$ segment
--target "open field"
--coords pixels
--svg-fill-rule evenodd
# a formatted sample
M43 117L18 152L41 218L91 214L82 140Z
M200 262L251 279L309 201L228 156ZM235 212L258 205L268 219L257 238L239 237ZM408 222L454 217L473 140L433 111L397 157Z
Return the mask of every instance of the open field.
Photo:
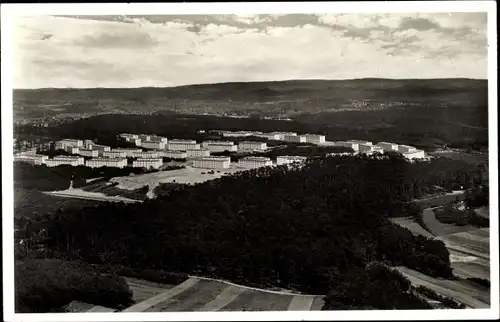
M119 196L107 196L101 193L85 191L81 189L67 189L67 190L48 192L44 193L57 197L75 198L79 199L90 200L102 201L119 202L124 202L128 203L135 202L142 202L139 200L130 199Z
M120 183L115 187L122 189L132 190L140 188L146 185L148 185L151 192L158 184L163 183L194 184L204 182L222 177L225 173L230 174L247 170L247 169L238 168L234 165L227 169L210 169L194 168L190 166L184 167L186 168L167 171L163 171L126 177L119 177L111 178L110 182L115 182ZM214 174L209 174L210 170L214 170Z
M448 280L430 277L426 275L404 267L397 267L398 270L412 282L412 284L416 286L420 285L428 287L438 293L452 298L472 308L490 308L490 294L489 289L469 282L461 279L457 280Z
M255 311L272 310L276 311L297 310L321 310L323 303L323 296L303 295L285 292L263 290L249 287L242 286L227 282L202 278L192 277L178 285L164 285L126 277L127 282L132 290L136 304L123 311L126 312L165 312L170 311L174 312L187 311Z
M449 158L454 160L458 160L470 163L475 165L484 164L488 164L488 153L468 153L464 151L457 151L449 150L451 151L445 150L447 151L438 151L429 153L430 155Z

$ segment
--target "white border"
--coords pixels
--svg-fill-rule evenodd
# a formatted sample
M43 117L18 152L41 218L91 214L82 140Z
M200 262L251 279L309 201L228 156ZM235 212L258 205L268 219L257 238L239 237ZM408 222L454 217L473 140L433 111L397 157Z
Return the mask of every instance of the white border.
M167 320L186 321L198 321L302 320L403 320L418 319L427 320L450 319L464 320L473 319L499 319L499 278L498 224L498 171L497 116L497 78L496 1L416 1L414 2L365 2L361 3L349 2L338 3L328 2L260 3L208 3L142 4L6 4L1 6L1 21L2 119L2 189L3 253L4 317L5 321L161 321ZM12 54L11 50L12 32L11 24L13 16L40 15L129 15L168 14L239 14L266 13L270 14L301 13L335 13L342 13L451 12L488 12L488 47L489 131L489 164L491 197L490 216L491 309L461 310L399 311L344 311L328 312L324 311L298 312L231 312L147 313L22 314L14 314L13 285L14 278L13 265L13 195L12 191L13 181L12 167L13 161L13 148L11 143L13 139L12 80Z

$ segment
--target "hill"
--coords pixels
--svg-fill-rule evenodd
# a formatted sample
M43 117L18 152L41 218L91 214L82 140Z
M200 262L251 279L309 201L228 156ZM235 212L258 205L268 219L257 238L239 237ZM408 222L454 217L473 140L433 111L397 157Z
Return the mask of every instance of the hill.
M470 108L487 105L487 81L467 79L398 80L384 79L354 79L352 80L297 80L270 82L249 82L210 84L182 86L167 88L118 88L68 89L14 89L14 114L16 118L60 117L66 115L89 115L105 113L148 113L164 110L195 114L207 113L212 114L231 113L249 115L264 115L268 116L285 115L290 116L305 113L345 110L369 110L373 109L410 107L415 105L422 106L428 104L439 105L444 102L464 108Z

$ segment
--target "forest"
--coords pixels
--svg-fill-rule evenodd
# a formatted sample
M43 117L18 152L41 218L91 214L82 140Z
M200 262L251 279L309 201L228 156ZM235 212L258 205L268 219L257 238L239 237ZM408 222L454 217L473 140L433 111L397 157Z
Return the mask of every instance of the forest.
M432 276L447 278L453 277L448 251L442 242L413 235L409 230L393 224L388 219L394 216L411 216L418 208L408 206L408 201L426 194L435 185L451 186L455 185L472 186L478 175L474 167L467 168L460 162L447 159L435 159L430 162L409 163L400 157L386 154L385 158L364 156L339 156L310 159L304 167L284 167L256 169L192 186L177 186L158 198L138 204L109 203L77 210L60 211L35 220L24 229L33 230L44 230L40 237L45 257L69 260L79 260L94 264L115 264L137 269L161 270L227 279L238 283L263 287L278 286L314 294L326 294L333 289L332 281L337 281L354 269L361 274L366 264L376 261L392 266L403 265Z

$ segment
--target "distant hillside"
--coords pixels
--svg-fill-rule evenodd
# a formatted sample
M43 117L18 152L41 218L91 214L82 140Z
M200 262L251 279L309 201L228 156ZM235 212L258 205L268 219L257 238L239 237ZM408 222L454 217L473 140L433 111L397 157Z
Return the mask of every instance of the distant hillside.
M457 79L414 80L363 79L353 80L297 80L269 82L226 83L182 86L167 88L132 88L112 89L106 88L84 89L44 89L30 90L22 89L14 90L14 117L19 118L38 118L73 114L130 113L148 113L163 110L194 114L208 113L213 114L233 113L237 114L274 116L278 115L289 116L305 113L318 113L327 111L350 110L370 110L395 107L400 108L410 106L433 105L446 103L467 108L487 105L487 80Z

